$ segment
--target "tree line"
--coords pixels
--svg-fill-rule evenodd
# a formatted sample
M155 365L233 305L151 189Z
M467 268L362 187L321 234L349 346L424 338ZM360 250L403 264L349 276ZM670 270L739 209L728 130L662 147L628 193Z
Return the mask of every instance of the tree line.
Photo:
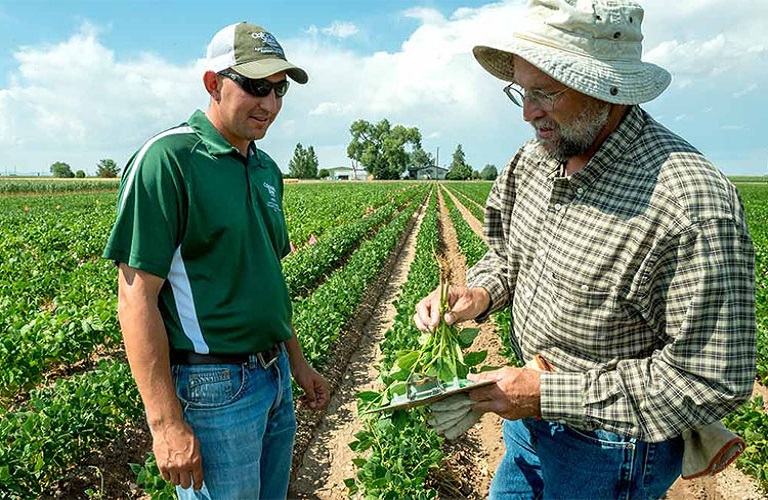
M387 119L383 119L376 124L360 119L350 125L351 140L347 147L347 155L353 162L355 168L359 166L378 180L397 180L405 177L414 178L421 172L423 176L436 179L439 166L431 153L424 150L421 143L422 137L418 127L392 126ZM303 179L322 179L330 176L328 169L320 169L318 157L311 145L307 147L298 142L289 164L288 177ZM457 144L444 179L453 180L464 180L473 179L494 180L499 173L495 165L487 164L482 170L478 171L468 164L461 144ZM54 177L67 178L84 178L87 174L82 170L73 172L71 166L64 162L56 162L50 166L50 170ZM121 170L113 159L101 159L96 166L95 176L109 178L117 177Z
M71 166L64 162L57 161L50 166L50 171L54 177L61 178L86 178L86 173L82 170L78 170L73 173ZM102 159L97 163L95 173L96 177L109 178L116 178L119 174L121 169L117 165L115 161L111 159Z
M387 119L383 119L376 124L361 119L351 123L350 132L352 137L347 149L347 154L355 166L359 166L379 180L395 180L403 178L407 170L411 178L413 173L421 171L433 178L432 171L438 167L431 153L424 150L421 144L421 134L417 127L408 128L401 125L392 126ZM306 147L299 142L289 163L288 177L304 179L326 178L330 175L327 169L319 169L319 161L312 146ZM498 174L496 166L488 163L479 173L468 164L461 144L458 144L444 178L451 180L483 179L494 180Z

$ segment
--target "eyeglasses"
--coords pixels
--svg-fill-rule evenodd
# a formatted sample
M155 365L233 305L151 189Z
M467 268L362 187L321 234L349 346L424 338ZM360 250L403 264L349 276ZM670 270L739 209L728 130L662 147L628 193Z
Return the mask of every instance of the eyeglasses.
M552 93L548 93L542 90L538 89L530 91L526 91L516 83L512 83L503 88L505 93L513 103L520 107L523 107L523 102L527 100L545 112L553 111L556 98L571 89L567 87L565 89Z
M266 79L251 79L230 71L224 71L217 74L230 79L237 83L244 91L256 97L262 98L268 96L270 92L274 89L276 98L281 98L287 93L289 86L289 80L283 80L276 82L272 82Z

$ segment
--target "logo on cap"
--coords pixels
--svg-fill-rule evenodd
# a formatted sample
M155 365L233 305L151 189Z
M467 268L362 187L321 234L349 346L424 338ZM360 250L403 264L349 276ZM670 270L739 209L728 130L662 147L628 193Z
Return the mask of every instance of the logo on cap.
M263 54L275 54L281 58L285 59L284 51L273 35L265 31L257 31L251 33L251 37L260 41L261 41L261 45L257 44L254 48L254 50Z

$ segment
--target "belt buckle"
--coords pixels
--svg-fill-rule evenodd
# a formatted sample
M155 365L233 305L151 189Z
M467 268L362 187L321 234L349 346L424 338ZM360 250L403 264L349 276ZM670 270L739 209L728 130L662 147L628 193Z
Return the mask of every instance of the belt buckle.
M274 364L277 360L279 356L280 352L279 345L277 345L269 350L256 353L256 357L257 357L263 369L267 369ZM268 355L274 353L271 359L265 361L265 353Z

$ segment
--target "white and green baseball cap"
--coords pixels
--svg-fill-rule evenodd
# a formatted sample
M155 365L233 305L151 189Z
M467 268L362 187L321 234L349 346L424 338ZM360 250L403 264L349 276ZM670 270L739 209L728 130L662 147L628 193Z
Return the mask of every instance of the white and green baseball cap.
M246 77L254 79L265 78L281 71L285 71L290 78L298 83L303 84L308 81L308 75L304 70L288 62L283 49L274 36L262 27L244 22L240 22L226 27L217 32L207 47L206 58L206 69L217 73L229 68Z

